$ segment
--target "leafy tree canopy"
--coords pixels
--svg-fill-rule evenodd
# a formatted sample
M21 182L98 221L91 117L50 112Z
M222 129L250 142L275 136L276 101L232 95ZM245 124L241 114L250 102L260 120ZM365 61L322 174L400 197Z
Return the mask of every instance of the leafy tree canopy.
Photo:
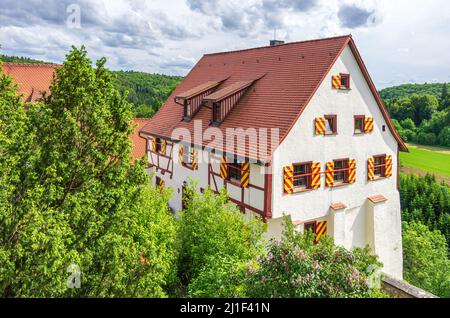
M132 106L116 88L114 76L105 68L105 59L98 60L94 69L83 47L70 51L51 86L51 95L45 97L43 102L29 105L26 115L9 77L0 73L0 140L0 168L1 172L0 203L0 293L5 297L51 297L72 296L95 297L122 296L151 297L166 295L163 288L174 276L174 263L175 225L167 207L167 196L148 188L148 177L143 168L145 162L131 163L130 158L131 145L128 137L132 131L131 124ZM76 266L81 270L81 288L68 288L67 282L70 272L77 275Z
M438 231L430 231L427 226L419 222L413 221L409 223L403 221L403 246L404 268L404 278L414 285L424 289L441 297L450 297L450 261L448 258L448 248L445 237Z

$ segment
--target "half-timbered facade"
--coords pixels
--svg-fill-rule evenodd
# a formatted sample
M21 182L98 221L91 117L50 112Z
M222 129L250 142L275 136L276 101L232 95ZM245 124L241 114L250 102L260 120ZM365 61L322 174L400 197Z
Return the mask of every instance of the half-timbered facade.
M336 244L349 248L369 245L384 264L384 271L398 278L402 277L402 254L400 208L397 186L398 170L398 151L407 151L406 147L393 126L351 36L337 37L223 53L207 54L199 61L159 111L139 133L147 140L148 159L157 184L174 189L170 205L174 211L180 211L188 199L183 188L190 179L197 181L198 192L208 187L217 192L225 187L231 200L246 214L260 216L268 223L268 235L274 237L281 236L283 215L289 215L299 231L310 230L314 232L316 241L325 235L332 236Z

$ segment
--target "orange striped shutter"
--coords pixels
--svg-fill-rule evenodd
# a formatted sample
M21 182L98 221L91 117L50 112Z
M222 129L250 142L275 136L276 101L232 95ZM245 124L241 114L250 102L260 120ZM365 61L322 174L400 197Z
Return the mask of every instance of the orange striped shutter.
M375 176L374 173L374 158L372 157L368 159L368 164L367 168L368 172L368 179L369 181L373 181Z
M365 117L364 127L364 131L365 133L369 133L373 131L374 127L374 121L373 117Z
M336 76L332 76L332 88L335 89L339 89L341 86L341 79L340 75L334 75Z
M350 159L348 163L349 170L348 171L348 182L351 183L355 183L356 179L356 160L354 159Z
M321 180L321 176L320 172L321 166L320 162L314 162L312 165L312 166L311 185L312 189L316 189L320 188Z
M284 167L284 191L286 194L290 194L293 193L293 187L294 189L293 182L293 173L294 169L292 165L290 166Z
M195 147L193 148L192 149L192 169L194 170L198 170L198 151Z
M327 234L327 221L321 221L323 222L318 222L316 223L315 232L315 238L314 243L319 243L321 237Z
M182 144L179 144L178 155L179 159L179 163L182 164L183 164L183 160L184 148Z
M326 165L326 187L330 187L330 188L334 186L334 162L327 162Z
M393 160L392 159L392 155L388 155L386 156L385 171L385 176L388 177L392 176L392 172L393 172L392 168L393 164L392 165Z
M152 137L151 140L151 150L154 152L156 152L156 138Z
M165 140L163 140L161 146L161 154L166 155L167 141Z
M326 120L325 117L319 117L315 119L315 134L317 135L321 135L325 134L326 130L325 121Z
M222 160L220 166L220 174L222 179L226 180L228 177L228 169L227 162L225 154L223 157L222 155Z
M250 168L249 162L246 162L241 164L241 187L244 188L248 188L249 186L249 166Z

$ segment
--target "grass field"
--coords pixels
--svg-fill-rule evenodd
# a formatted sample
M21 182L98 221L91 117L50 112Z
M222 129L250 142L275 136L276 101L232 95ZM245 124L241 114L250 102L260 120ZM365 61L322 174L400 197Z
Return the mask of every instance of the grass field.
M437 181L444 181L450 185L450 149L446 148L424 146L412 144L408 144L409 153L400 153L400 163L403 172L408 172L423 175L428 172L434 174L435 174Z

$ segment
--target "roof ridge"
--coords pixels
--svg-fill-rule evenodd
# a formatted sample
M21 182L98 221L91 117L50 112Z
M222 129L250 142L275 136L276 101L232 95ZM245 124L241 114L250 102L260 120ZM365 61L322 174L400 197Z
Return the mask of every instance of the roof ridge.
M332 37L318 38L300 41L290 42L273 46L268 45L264 46L256 47L252 48L242 49L230 51L226 51L211 53L205 53L204 56L209 56L225 54L229 54L254 50L265 49L270 48L274 48L291 45L297 44L314 42L331 40L335 39L344 38L352 38L352 34L348 34L346 35L334 36Z

